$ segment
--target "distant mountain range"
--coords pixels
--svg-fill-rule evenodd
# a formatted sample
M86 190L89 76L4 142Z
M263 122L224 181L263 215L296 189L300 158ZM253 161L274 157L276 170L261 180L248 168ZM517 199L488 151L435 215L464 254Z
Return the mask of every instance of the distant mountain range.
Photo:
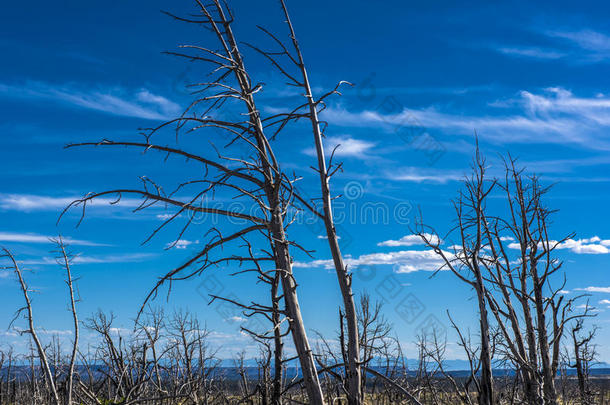
M454 359L452 360L446 360L443 362L443 366L446 371L468 371L470 368L468 360ZM409 370L417 370L419 361L415 359L404 358L403 360ZM220 363L220 367L235 367L236 363L235 359L223 359ZM599 362L592 366L593 369L610 369L610 363L604 362ZM257 367L258 364L256 359L244 359L244 367ZM374 359L370 364L376 367L384 363L378 359ZM288 363L293 367L299 364L297 360L294 360ZM498 364L495 368L499 370L503 369L502 365Z
M213 373L216 377L221 376L229 380L233 380L239 378L240 371L234 359L225 359L220 361ZM464 377L470 375L469 365L467 361L458 359L444 361L444 370L455 377ZM243 363L243 368L249 379L257 379L259 374L258 364L256 359L245 359ZM610 376L610 364L604 362L600 362L593 367L591 371L592 376ZM20 378L26 379L30 374L30 366L21 364L12 366L11 374ZM288 363L286 374L287 379L301 376L297 360L293 360ZM417 373L418 361L414 359L403 359L407 367L407 376L413 376ZM493 369L495 377L509 376L514 374L514 370L498 367ZM93 374L101 377L104 375L103 370L103 365L93 366ZM382 363L373 361L371 368L383 373L385 369ZM85 367L76 365L76 373L86 374ZM0 376L6 377L8 370L7 366L0 368ZM567 374L571 376L576 374L575 369L568 369ZM430 370L434 367L431 365Z

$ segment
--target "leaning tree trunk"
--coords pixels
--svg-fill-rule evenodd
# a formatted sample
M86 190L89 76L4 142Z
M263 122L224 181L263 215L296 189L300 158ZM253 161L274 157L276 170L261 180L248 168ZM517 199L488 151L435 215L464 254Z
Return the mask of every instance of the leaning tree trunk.
M302 84L309 109L309 118L311 122L318 162L318 169L320 180L324 213L323 218L327 237L343 301L348 334L347 366L347 392L349 405L358 405L362 404L361 379L360 350L359 343L358 323L351 283L352 279L348 272L339 247L338 238L333 218L332 205L329 183L329 177L325 157L319 118L318 119L317 104L312 93L311 87L301 51L284 0L280 0L290 32L292 42L297 55L297 62L302 78Z
M236 64L240 68L234 70L236 78L242 91L241 95L245 101L250 119L250 123L254 129L256 142L261 159L265 176L264 187L272 214L271 225L271 232L274 242L274 251L281 276L281 280L288 319L294 343L299 359L310 403L314 405L324 405L324 400L316 369L312 351L309 344L302 317L296 290L296 282L293 275L289 250L289 243L286 237L282 214L282 207L278 197L279 192L275 189L274 174L270 163L274 160L270 155L267 140L264 133L264 127L254 99L246 69L229 21L226 17L220 4L215 0L231 50L231 54Z
M275 243L275 253L278 266L278 270L281 274L281 281L287 315L295 348L299 358L309 402L314 405L324 405L325 403L314 360L312 351L309 344L302 317L296 290L296 283L293 275L291 261L288 249L288 242L286 239L281 216L277 215L272 222L272 233Z

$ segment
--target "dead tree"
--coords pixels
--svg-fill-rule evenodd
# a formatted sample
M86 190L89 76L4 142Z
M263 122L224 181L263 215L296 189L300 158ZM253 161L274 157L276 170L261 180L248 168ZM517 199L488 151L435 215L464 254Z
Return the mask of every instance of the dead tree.
M2 249L3 253L0 258L7 259L9 263L7 266L2 267L2 269L12 269L17 277L22 294L26 305L18 310L13 321L24 312L26 320L28 325L28 329L19 332L22 334L28 334L31 338L35 346L35 351L40 363L40 365L44 374L46 383L51 395L51 399L55 405L61 405L56 383L53 372L48 360L47 354L40 340L34 324L33 308L29 294L30 290L23 277L21 269L15 257L6 249ZM35 372L32 368L32 378L35 378Z
M416 225L415 233L419 235L424 243L436 252L443 261L443 268L449 269L458 279L472 287L476 294L479 315L480 341L480 364L479 405L492 405L496 403L493 378L490 339L490 330L487 307L487 288L484 281L483 267L480 259L487 245L484 222L487 199L496 186L496 180L486 178L486 162L477 148L473 164L473 174L464 180L464 187L453 204L456 215L457 226L449 234L456 232L459 240L454 247L453 252L447 252L441 248L442 240L433 228L420 222Z
M23 334L28 334L34 343L36 356L38 357L52 401L59 404L63 401L64 405L72 405L73 401L75 367L78 350L79 336L79 322L76 307L77 299L75 295L74 280L71 268L72 255L68 251L61 236L51 241L57 245L57 252L56 263L65 270L66 274L65 282L68 288L69 309L72 316L74 338L72 342L70 355L65 372L63 368L63 362L60 341L54 337L49 345L43 346L35 327L34 323L32 306L29 294L30 291L24 279L23 274L16 260L6 248L2 257L9 259L9 268L13 269L17 277L26 305L17 311L14 321L23 311L28 324L28 329L19 332ZM32 369L32 378L35 378L35 371ZM62 376L65 380L62 385Z
M569 366L576 369L578 381L580 400L583 405L590 405L594 403L594 395L591 389L589 379L590 366L595 362L597 353L592 342L595 337L597 330L595 327L591 330L583 334L584 320L578 318L570 330L572 339L574 362Z
M266 51L257 46L246 44L269 60L278 73L288 80L287 84L302 89L306 102L287 112L282 112L265 118L265 125L274 128L273 138L290 123L303 119L310 120L317 158L317 171L319 176L321 191L322 213L312 201L306 201L300 196L296 196L299 202L323 221L329 246L334 264L342 298L347 331L346 380L348 403L354 405L362 403L361 380L361 370L358 323L352 288L352 278L344 262L339 243L339 238L333 217L332 198L330 187L330 178L341 169L341 164L333 165L334 149L327 165L323 141L325 124L320 120L318 115L325 107L326 98L339 93L338 88L343 84L350 84L344 81L339 82L336 87L318 98L314 97L305 63L285 1L279 0L288 27L291 46L287 45L275 35L266 29L259 27L280 49L276 51Z
M386 363L381 365L388 373L390 366L387 362L392 361L391 356L397 354L392 352L392 345L397 342L391 337L392 326L388 320L382 315L382 303L378 302L372 303L368 294L363 294L360 298L360 304L357 311L359 324L360 336L359 346L361 351L360 359L363 366L369 368L374 365L371 363L377 358L385 359ZM364 395L366 388L367 376L363 373L361 384L361 391Z
M488 296L490 308L502 332L507 348L507 354L511 356L521 375L524 385L525 400L529 403L558 405L558 395L554 384L560 360L560 351L566 325L573 320L591 315L575 311L574 302L581 297L567 299L559 292L565 287L565 276L559 273L564 263L556 258L556 250L574 234L556 240L550 237L551 216L555 211L547 208L543 201L550 188L543 187L536 176L527 177L516 166L516 161L509 157L505 162L506 175L501 185L501 191L505 198L504 215L486 215L484 223L488 246L488 252L480 259L487 272L489 285Z
M298 43L285 1L280 1L289 30L293 51L292 53L273 35L266 31L282 48L279 55L286 56L291 63L296 67L301 77L297 79L286 72L275 59L273 53L260 51L271 60L286 77L291 85L302 88L306 103L283 117L279 117L282 125L305 116L311 123L318 163L317 170L319 174L323 207L323 218L328 243L331 253L342 297L348 338L347 343L347 386L348 404L353 405L362 404L360 357L358 322L352 289L352 278L343 259L339 245L337 232L333 218L332 199L330 188L330 178L342 166L332 167L332 154L328 168L324 150L322 125L318 115L319 111L323 108L325 100L328 96L338 93L337 89L344 82L340 82L332 91L316 99L313 94L302 52Z
M183 45L180 52L168 52L194 62L203 62L212 66L212 78L192 85L193 92L197 97L181 116L145 131L143 141L137 142L104 140L96 143L82 143L77 146L126 146L148 151L159 151L170 157L179 157L196 162L204 168L203 178L188 179L181 182L174 192L166 193L161 186L144 177L141 189L122 188L89 194L73 203L67 208L79 206L84 210L89 202L104 196L115 195L118 203L123 195L141 196L142 202L136 212L155 205L177 208L175 212L150 237L182 215L190 216L179 235L184 234L196 215L224 218L228 225L243 225L238 231L229 226L230 231L224 233L215 227L209 230L214 236L199 252L161 278L145 300L153 298L161 286L196 276L217 261L213 256L231 242L245 238L261 238L271 245L282 288L285 312L305 380L305 384L310 402L317 405L324 403L313 357L302 318L291 261L290 246L298 248L298 244L286 237L286 227L290 225L291 206L294 200L299 198L295 193L293 182L283 171L272 149L271 138L266 135L267 126L255 101L255 95L263 87L251 80L233 30L233 14L220 0L205 3L196 0L197 15L185 17L170 15L180 21L201 26L211 32L219 51L196 45ZM247 151L241 155L225 156L218 151L214 157L152 142L154 137L170 126L175 126L176 136L183 133L205 132L209 135L217 134L228 150ZM210 197L219 192L233 193L233 197L244 204L244 208L260 215L245 213L236 209L224 209L204 206L198 203L202 198ZM219 111L223 106L243 109L238 119L225 119ZM259 260L244 256L223 256L225 265ZM185 194L190 190L193 195L187 199L178 198L178 193Z
M59 239L54 240L57 246L59 255L56 262L66 271L66 278L65 282L68 288L70 311L72 316L73 324L74 338L72 344L72 348L68 365L66 380L66 386L65 405L72 405L72 401L74 386L74 372L78 349L79 337L79 322L76 307L76 302L79 300L75 297L74 284L71 268L71 263L73 256L67 252L67 248L60 235Z
M284 345L283 339L289 334L290 329L282 330L286 323L285 310L281 304L281 273L277 270L280 264L272 252L273 245L271 251L263 251L260 255L255 255L253 247L245 238L243 247L247 249L253 267L247 267L231 274L235 276L239 274L252 273L256 275L257 283L267 284L269 291L270 305L253 302L247 304L231 299L211 294L212 302L216 299L231 303L241 309L241 313L248 319L256 317L270 323L271 329L257 330L248 325L240 325L241 331L251 336L262 348L263 353L273 354L273 365L274 369L273 378L269 375L265 382L265 386L259 389L264 398L274 405L280 405L282 401L283 371L285 362L283 349ZM263 264L267 261L275 264L275 268L269 268ZM268 380L271 380L270 388L266 386ZM269 362L265 367L271 367ZM273 345L273 351L271 347L271 341Z
M423 232L431 228L421 228L420 235L445 260L445 265L456 273L454 263L465 265L476 275L473 285L479 298L479 307L487 306L502 336L500 347L502 357L509 359L518 372L523 385L522 400L529 404L557 405L558 401L555 379L559 364L561 343L568 322L590 315L576 312L574 303L580 296L567 299L560 292L565 284L565 274L561 280L562 262L555 257L555 251L573 235L556 240L550 237L549 227L553 211L545 206L543 200L549 188L543 187L536 176L526 177L521 169L517 169L515 160L509 157L505 162L505 177L503 181L495 180L490 182L497 191L498 202L505 202L498 213L471 198L461 200L470 202L464 206L475 207L476 215L463 220L462 211L458 210L458 226L461 242L452 254L441 250L438 234L432 232L433 237ZM475 182L466 180L467 190L477 190L476 185L485 173L485 165L477 153ZM471 241L467 244L463 243L465 238ZM482 376L485 367L482 360ZM468 195L479 195L470 191Z
M137 338L147 341L150 348L153 378L151 378L151 383L155 386L155 390L161 395L169 395L164 383L166 379L162 375L163 368L160 364L160 360L164 357L168 349L160 347L161 341L165 338L164 331L166 327L164 312L162 309L154 309L150 308L145 314L145 316L136 320L134 333Z

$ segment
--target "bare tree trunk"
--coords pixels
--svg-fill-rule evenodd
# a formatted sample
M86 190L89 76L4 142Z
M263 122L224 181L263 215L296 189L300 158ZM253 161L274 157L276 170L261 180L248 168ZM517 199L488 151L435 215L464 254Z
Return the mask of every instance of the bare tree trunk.
M309 109L309 118L311 122L318 162L318 171L320 180L324 214L323 218L328 242L333 260L342 297L348 334L347 377L348 403L352 405L362 404L360 355L357 314L351 285L352 279L343 260L338 241L338 237L333 219L332 202L329 183L330 176L327 167L317 109L318 105L314 99L305 64L287 8L284 0L280 0L290 32L291 39L297 56L297 62L302 78L302 84Z
M78 349L79 333L79 323L76 308L76 302L73 285L73 281L70 264L70 259L62 240L61 236L56 242L60 250L62 265L66 271L66 277L67 275L66 283L69 290L70 308L73 320L74 336L68 371L66 390L66 405L72 405L74 373L75 363Z
M595 327L585 336L578 336L583 327L583 320L579 319L571 329L571 334L574 353L574 363L569 366L576 368L580 400L583 405L594 404L594 398L589 386L588 375L588 367L590 363L595 360L596 354L594 349L591 349L590 344L596 334L597 330ZM603 394L600 398L606 398Z
M274 177L270 165L268 142L265 137L263 125L251 90L247 72L231 27L230 20L226 18L223 8L218 1L213 0L223 23L223 27L231 49L230 52L239 68L234 70L237 80L240 85L249 113L251 124L256 132L256 140L265 176L265 189L272 213L271 232L274 240L275 250L280 272L286 308L293 339L300 361L310 402L315 405L324 405L324 400L322 390L319 382L312 351L309 345L302 317L296 290L296 282L293 275L290 255L281 212L282 208L278 199L278 190L275 190Z
M281 327L280 313L278 291L281 274L276 272L273 282L271 291L273 312L272 314L272 318L274 329L274 373L272 386L271 401L271 405L281 405L282 401L281 398L282 394L283 370L282 364L283 362L283 345Z
M554 405L558 404L555 386L555 377L551 363L549 349L545 310L546 303L542 291L542 286L538 278L535 268L532 272L534 288L534 295L537 317L537 328L544 384L543 389L545 404Z
M46 381L50 391L50 394L54 404L60 405L60 401L52 371L49 365L46 353L38 337L34 324L32 307L30 298L28 293L29 289L23 278L21 270L14 257L7 249L3 249L3 256L9 259L12 265L11 267L17 276L26 305L19 312L25 310L29 329L24 332L30 335L36 347L36 350L40 361L41 367L46 378ZM34 373L34 369L32 369L32 373Z
M288 251L288 243L285 238L284 230L281 217L276 217L272 224L272 232L275 243L278 265L278 270L281 275L281 280L287 315L294 343L300 362L306 388L310 403L316 405L322 405L325 403L314 360L312 351L310 347L301 314L296 288L296 283L293 275L292 268Z

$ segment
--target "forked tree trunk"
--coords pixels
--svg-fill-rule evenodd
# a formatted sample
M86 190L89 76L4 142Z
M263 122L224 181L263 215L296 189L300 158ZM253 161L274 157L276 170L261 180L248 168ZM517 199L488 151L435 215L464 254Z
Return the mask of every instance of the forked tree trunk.
M294 279L288 251L288 243L285 238L283 226L281 226L281 218L277 218L279 222L276 226L276 220L272 226L274 227L273 234L275 240L278 265L278 269L281 273L281 281L288 319L294 344L299 358L304 381L310 404L315 405L323 405L325 404L323 395L311 349L308 341L300 309L296 288L296 284Z
M231 27L230 20L226 18L224 11L218 0L214 0L229 44L232 57L239 68L234 70L236 78L240 86L243 98L247 107L251 125L255 131L255 137L265 177L264 185L265 191L272 215L271 224L271 232L274 242L274 251L278 266L277 270L281 272L281 281L285 304L293 341L299 358L309 400L312 405L325 405L324 399L313 356L308 340L302 317L296 290L296 282L293 275L289 250L289 243L286 237L282 215L282 207L278 198L279 191L275 189L275 174L271 167L273 161L259 112L256 107L247 72Z

